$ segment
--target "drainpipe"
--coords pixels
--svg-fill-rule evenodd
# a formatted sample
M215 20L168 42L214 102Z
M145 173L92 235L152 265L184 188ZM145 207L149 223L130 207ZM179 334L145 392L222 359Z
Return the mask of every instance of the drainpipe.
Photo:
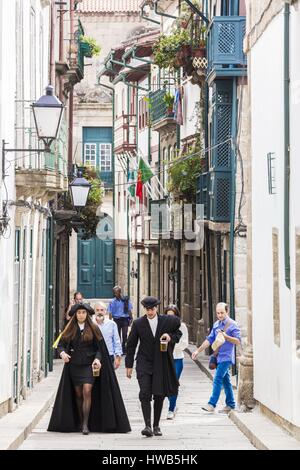
M129 212L130 206L129 199L127 196L127 207L126 205L127 211L127 239L128 259L127 271L128 281L128 295L130 298L130 258L131 260L130 253L130 235L131 237L130 230L130 219ZM130 104L130 99L129 95L130 89L128 85L127 87L127 114L129 114ZM127 158L127 176L129 172L129 159Z
M50 52L49 50L50 55L50 59L49 78L49 82L54 88L55 86L55 50L54 46L55 26L56 13L55 9L56 9L54 1L51 2L50 23Z
M68 143L68 164L69 168L67 169L71 172L73 161L73 118L74 96L74 90L73 85L69 93L69 105L68 103L69 111L69 120ZM74 0L70 0L70 35L71 39L70 44L70 50L74 44Z
M230 257L229 262L230 284L230 313L233 320L235 320L235 296L234 273L234 241L235 219L236 193L236 146L237 124L236 120L237 112L236 114L237 98L237 83L236 78L232 81L233 92L232 93L232 127L231 131L232 139L231 167L231 185L230 208L230 215L231 219L230 224Z
M147 21L160 25L160 22L156 20L154 20L145 15L144 10L144 9L146 5L143 5L141 8L141 18L146 20Z
M289 4L285 3L284 10L284 252L285 274L285 282L288 289L291 289L290 274L290 8Z

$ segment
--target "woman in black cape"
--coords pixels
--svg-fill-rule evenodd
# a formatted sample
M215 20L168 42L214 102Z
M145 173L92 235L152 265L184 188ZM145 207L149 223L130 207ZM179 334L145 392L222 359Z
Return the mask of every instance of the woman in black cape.
M87 304L78 304L73 306L69 314L72 317L62 334L58 347L59 354L65 362L50 421L47 431L60 432L77 432L82 430L83 434L88 434L89 430L95 432L102 432L125 433L131 430L118 382L111 362L105 342L98 327L92 321L90 317L95 311ZM100 368L100 373L98 377L93 377L93 368Z

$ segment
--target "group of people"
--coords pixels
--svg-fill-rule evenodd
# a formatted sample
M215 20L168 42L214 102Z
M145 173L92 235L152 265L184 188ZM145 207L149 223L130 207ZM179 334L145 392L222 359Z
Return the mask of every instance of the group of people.
M125 433L131 430L115 371L120 366L122 355L125 355L126 378L132 379L134 362L136 359L136 374L140 390L139 395L145 426L141 433L145 437L162 436L160 421L164 399L168 396L169 404L167 419L174 419L178 394L179 381L183 368L184 351L188 345L188 329L181 319L177 306L169 305L161 316L158 312L159 299L149 296L141 301L145 315L133 321L132 314L132 305L129 299L122 296L121 288L117 285L114 289L114 298L107 307L101 301L92 307L84 301L80 293L75 293L74 300L66 312L66 324L57 346L58 352L64 362L64 366L49 425L47 431L66 432L80 431L85 435L91 432L104 432ZM226 396L226 412L234 408L235 404L229 374L230 365L234 362L234 346L240 342L240 331L236 322L230 319L227 305L222 303L217 305L217 313L218 321L214 324L210 334L203 343L191 356L194 361L198 354L213 343L218 333L223 334L225 342L219 349L218 364L213 385L213 393L208 403L203 409L208 412L214 412L223 385ZM131 324L131 330L127 340L128 328ZM153 418L151 405L153 399Z

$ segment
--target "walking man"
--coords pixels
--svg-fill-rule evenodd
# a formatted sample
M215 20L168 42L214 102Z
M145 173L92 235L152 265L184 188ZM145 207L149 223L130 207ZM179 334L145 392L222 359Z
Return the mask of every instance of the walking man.
M211 345L212 345L219 333L224 337L225 341L218 349L217 360L217 367L213 382L213 389L212 394L207 405L202 407L203 410L212 413L214 412L221 393L222 385L224 388L226 399L226 406L219 412L227 413L235 408L235 401L230 378L230 366L235 363L235 346L240 344L241 340L240 328L238 326L236 322L229 318L229 309L227 304L222 302L217 304L216 309L216 313L218 320L214 324L210 334L198 349L192 353L192 359L195 360L199 352L203 351Z
M107 310L111 314L113 319L117 323L118 331L119 335L122 340L122 349L124 355L126 352L126 345L128 330L128 328L132 320L132 304L127 296L122 297L122 291L120 286L115 286L113 289L114 299L110 302Z
M162 315L158 315L158 306L160 302L156 297L145 297L141 302L145 310L145 315L137 319L133 322L130 334L127 343L127 352L125 362L126 370L126 374L129 379L132 377L135 351L139 342L139 347L136 360L136 372L140 390L139 397L145 423L145 427L141 433L147 437L162 435L159 424L164 398L167 396L177 395L179 385L174 365L173 356L174 343L178 343L182 334L180 330L180 320L177 316ZM154 399L154 408L153 431L151 425L151 405L152 395Z
M115 369L116 369L120 366L122 354L122 349L119 335L117 326L114 321L109 319L107 313L106 306L103 302L95 303L95 319L105 341L111 361Z

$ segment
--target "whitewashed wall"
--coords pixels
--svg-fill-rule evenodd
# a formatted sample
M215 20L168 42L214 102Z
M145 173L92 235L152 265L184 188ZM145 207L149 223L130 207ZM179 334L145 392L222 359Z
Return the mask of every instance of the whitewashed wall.
M253 290L252 294L253 308L254 383L254 393L257 400L287 420L300 425L300 405L293 400L293 389L296 389L296 381L293 385L293 371L299 373L293 351L293 334L295 319L294 307L295 303L294 287L290 292L285 285L284 276L284 228L283 223L284 155L283 60L284 55L283 40L283 13L274 18L251 51L250 64L250 72L252 103L252 201L253 239L252 251L253 269ZM272 249L272 228L277 228L279 235L279 285L280 307L280 348L274 343L273 308L273 272ZM268 195L267 152L273 152L276 159L276 195ZM291 174L295 176L297 169L295 163L296 149L299 145L298 119L295 107L292 111L292 167ZM299 200L299 188L292 176L293 183L291 196L292 202L292 222L295 218L293 213L296 209L295 202ZM295 31L291 45L295 47L294 60L298 62ZM291 227L291 238L293 231L293 221ZM294 268L291 273L294 279ZM294 249L292 240L291 249ZM300 73L294 70L294 74Z
M291 112L291 216L290 225L291 255L291 295L290 299L291 309L291 330L290 357L292 370L291 399L292 414L291 421L298 426L300 426L300 356L296 354L296 297L297 289L295 283L296 276L295 239L295 232L300 230L300 214L299 210L300 190L299 186L300 164L299 158L300 152L299 118L300 114L300 65L299 61L300 47L300 15L299 4L291 7L291 14L290 16L291 28L291 102L290 106ZM282 315L286 316L284 310Z
M0 404L10 398L11 391L12 375L11 365L12 363L12 339L13 317L13 273L14 251L14 209L9 210L11 232L8 238L0 237L0 257L1 261L0 278L0 290L2 293L2 305L0 313L1 328L0 333ZM14 116L15 81L11 78L15 76L15 2L10 0L4 0L0 2L0 137L2 146L2 139L11 144L14 142ZM14 198L14 167L12 164L7 172L10 175L5 178L9 198ZM4 201L7 197L5 188L1 179L0 182L1 195ZM13 158L13 154L10 154L10 158Z

